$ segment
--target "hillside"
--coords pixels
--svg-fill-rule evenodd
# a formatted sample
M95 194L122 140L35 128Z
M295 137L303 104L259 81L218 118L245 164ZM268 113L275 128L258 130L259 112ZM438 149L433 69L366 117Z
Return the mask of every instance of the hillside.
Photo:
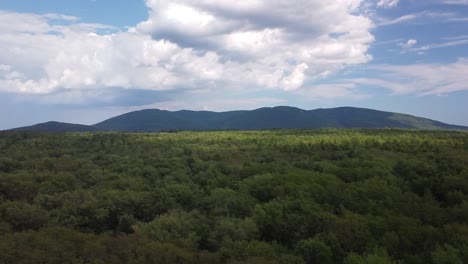
M91 126L76 124L65 123L52 121L50 122L49 122L38 124L31 126L23 127L12 129L12 131L26 131L49 132L58 132L56 133L65 132L94 132L98 129L92 126Z
M407 115L361 108L345 107L329 109L304 110L292 107L275 107L273 108L262 108L250 111L213 112L201 111L181 111L173 112L155 109L132 112L109 119L95 125L99 130L108 131L119 131L148 132L170 130L250 130L283 129L330 128L402 128L425 129L446 129L450 130L465 129L465 127L450 125L428 119Z
M264 108L248 111L215 112L203 111L191 111L185 110L172 112L164 110L151 109L132 112L117 116L91 126L78 125L65 123L51 122L15 129L21 131L73 132L115 131L124 132L188 131L219 130L252 130L330 128L397 128L443 130L463 130L468 128L460 126L451 125L429 119L408 115L360 108L346 107L327 109L305 110L292 107L281 106L272 108Z

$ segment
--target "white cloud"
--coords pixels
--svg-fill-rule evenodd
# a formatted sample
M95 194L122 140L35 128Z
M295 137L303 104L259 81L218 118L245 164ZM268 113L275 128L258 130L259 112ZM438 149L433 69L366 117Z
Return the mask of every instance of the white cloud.
M360 78L348 80L351 83L387 88L395 95L413 94L416 95L437 95L446 94L458 91L464 91L468 90L468 77L465 72L468 72L468 59L462 58L455 62L450 64L426 64L404 65L382 65L371 67L368 71L375 71L372 78Z
M417 48L413 48L410 50L421 52L430 50L435 49L451 47L466 45L468 45L468 37L464 37L466 38L461 38L448 41L441 43L436 43L425 45Z
M227 89L245 89L249 88L294 90L302 88L305 83L325 77L350 65L366 63L372 58L368 53L369 45L375 40L370 32L373 22L358 12L363 0L338 0L334 1L302 0L297 1L269 0L230 1L224 0L176 0L172 1L146 0L150 9L149 18L124 33L106 25L77 23L78 18L56 14L38 15L0 11L0 61L9 67L9 75L0 76L0 91L24 93L50 93L60 89L81 90L112 88L132 88L156 90L187 89Z
M78 17L74 16L62 15L64 14L47 13L49 14L42 15L42 17L53 20L71 21L78 21L79 19Z
M176 0L169 3L165 1L146 1L151 10L149 19L136 27L140 32L151 35L156 39L165 39L184 47L188 47L198 50L215 52L221 60L229 60L223 65L226 76L241 76L257 85L266 85L271 88L280 88L286 90L292 90L301 87L304 81L322 77L325 73L353 64L365 63L372 58L366 53L374 37L369 33L373 23L363 16L354 14L361 4L360 0L315 1L305 0L290 2L280 0L268 1L264 0L246 1L236 1L192 0L188 1ZM177 17L180 12L187 14L182 18ZM310 65L302 71L303 65ZM266 81L270 76L274 80ZM233 81L230 77L225 81ZM334 38L334 34L340 37Z
M399 45L405 52L407 51L411 51L416 52L421 55L421 54L425 54L428 51L433 49L437 49L453 47L460 46L468 45L468 36L464 35L460 35L462 36L449 37L441 38L445 42L427 44L417 47L414 46L418 43L416 39L411 39L406 42L402 42L398 43L398 47Z
M281 84L280 84L286 91L291 90L295 90L302 86L304 82L305 77L305 73L304 72L310 67L306 64L304 63L297 66L290 75L282 79Z
M404 49L408 49L412 47L417 44L417 40L413 39L408 40L407 42L403 43L399 43L398 45Z
M398 5L399 1L400 0L379 0L379 3L378 1L377 6L381 7L388 8L396 7Z
M420 18L420 14L408 14L396 18L390 19L391 20L386 19L382 21L377 25L379 26L386 26L398 24L417 19L419 16Z
M410 22L416 24L429 24L436 23L434 24L447 23L460 22L464 22L468 21L468 18L464 17L452 12L441 12L425 11L414 13L407 14L399 17L389 19L382 19L376 24L379 26L388 26L405 23L409 23Z
M17 33L36 33L34 34L46 33L50 28L47 19L43 16L32 14L14 13L0 10L0 33L5 34L14 32Z

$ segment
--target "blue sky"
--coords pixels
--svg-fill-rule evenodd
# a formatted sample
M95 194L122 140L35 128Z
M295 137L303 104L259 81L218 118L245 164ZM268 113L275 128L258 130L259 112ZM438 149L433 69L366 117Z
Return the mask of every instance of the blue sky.
M39 0L32 4L30 0L1 0L0 6L0 130L52 120L88 124L92 124L125 112L148 108L175 110L183 109L220 111L240 109L252 109L265 106L288 105L308 109L353 106L413 114L453 124L468 125L468 0L338 0L332 1L310 0L287 1L281 0L172 0L123 0L119 1L101 0Z

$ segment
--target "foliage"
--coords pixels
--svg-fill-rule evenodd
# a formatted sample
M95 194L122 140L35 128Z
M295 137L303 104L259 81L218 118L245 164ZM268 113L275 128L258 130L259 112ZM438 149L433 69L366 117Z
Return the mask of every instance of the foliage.
M143 134L97 133L73 133L51 134L16 132L0 133L0 263L325 263L392 263L468 263L468 134L462 132L396 130L289 130L234 132L190 132Z

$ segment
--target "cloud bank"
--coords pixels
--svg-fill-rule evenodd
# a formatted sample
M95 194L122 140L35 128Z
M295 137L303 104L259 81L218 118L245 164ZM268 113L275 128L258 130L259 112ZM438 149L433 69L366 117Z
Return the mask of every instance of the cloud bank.
M210 89L273 89L291 91L300 89L308 82L321 79L349 66L366 63L372 60L368 50L374 38L370 32L373 26L372 21L360 13L362 0L338 0L334 1L304 0L295 1L271 0L228 1L224 0L176 0L172 1L146 0L149 11L148 19L123 32L108 25L79 23L79 18L57 14L41 15L0 11L0 91L27 94L47 94L59 91L75 91L112 88L137 89L160 91Z
M62 104L122 103L122 94L140 95L147 94L147 100L133 100L135 105L151 105L151 97L161 96L155 102L173 107L178 105L174 100L189 104L190 99L197 98L200 102L190 102L206 107L206 98L216 99L219 105L226 105L235 101L232 95L267 92L255 102L279 102L269 92L288 93L292 96L318 98L364 98L368 96L359 91L360 84L388 88L395 94L440 94L467 89L464 74L468 69L466 58L450 64L420 64L400 66L382 65L373 67L373 77L349 79L333 78L336 73L370 62L372 58L369 50L374 41L373 31L375 26L369 14L369 0L337 0L333 1L305 0L290 1L280 0L246 0L242 1L212 0L147 0L148 19L124 30L107 25L83 23L76 17L59 14L35 14L0 11L0 92L19 94L56 104ZM459 17L452 13L436 13L425 11L381 22L378 26L390 26L420 19L451 21L460 21ZM421 51L467 44L466 36L438 44L419 46L414 38L398 44L406 51ZM398 6L398 0L381 0L372 2L371 8L389 8ZM464 1L442 1L446 3L464 4Z

